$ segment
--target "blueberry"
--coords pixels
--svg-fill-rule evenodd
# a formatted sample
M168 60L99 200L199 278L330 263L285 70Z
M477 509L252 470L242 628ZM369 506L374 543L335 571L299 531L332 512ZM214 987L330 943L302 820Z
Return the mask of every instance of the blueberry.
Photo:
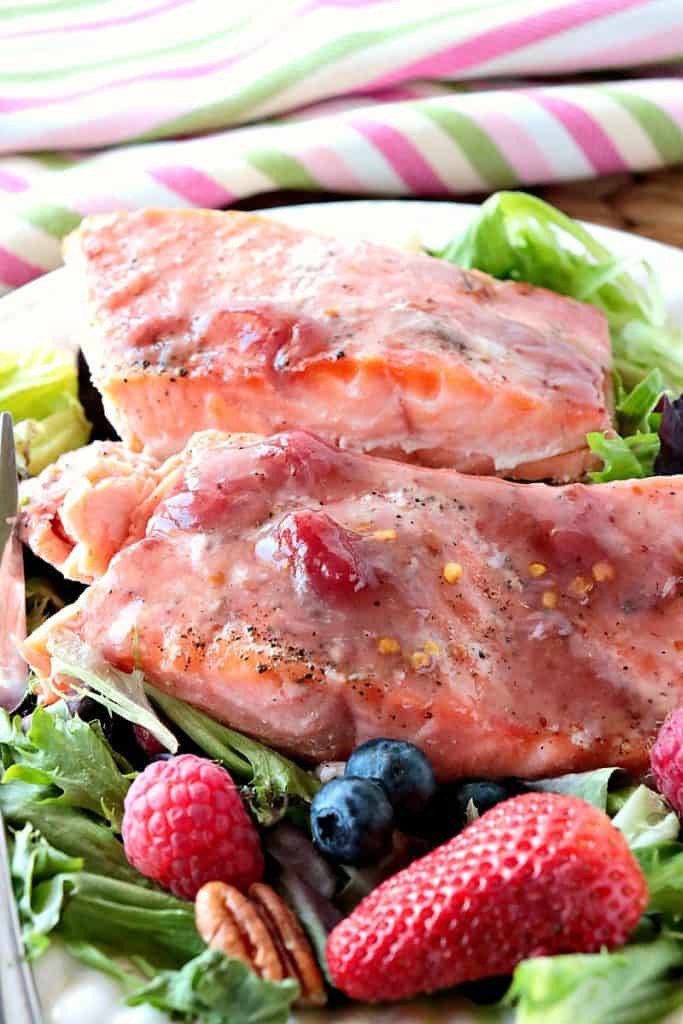
M347 762L346 775L372 779L380 783L387 793L398 825L408 828L418 820L431 802L436 791L436 780L429 761L423 752L413 744L405 741L378 738L368 741L357 748Z
M456 788L452 797L452 806L455 813L454 817L459 829L465 827L469 822L469 816L473 808L479 816L480 816L497 804L507 799L513 795L510 787L500 782L484 780L477 781L473 780L460 783Z
M379 861L390 850L394 823L392 807L382 786L369 779L346 776L332 780L320 789L312 801L311 810L311 827L315 844L324 855L335 862L350 865L362 865Z

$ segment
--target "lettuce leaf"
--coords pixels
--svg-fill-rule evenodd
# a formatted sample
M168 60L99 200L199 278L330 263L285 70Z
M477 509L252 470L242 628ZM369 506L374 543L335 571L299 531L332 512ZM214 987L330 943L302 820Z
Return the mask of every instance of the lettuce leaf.
M16 833L10 843L10 870L22 926L22 938L28 959L33 959L45 951L49 941L48 936L58 925L66 893L73 883L73 876L84 866L81 858L71 857L52 846L29 823Z
M293 979L275 983L261 979L240 961L228 958L218 950L207 950L176 971L159 973L155 978L127 1000L130 1005L150 1004L158 1009L198 1024L286 1024L291 1006L299 994L299 985Z
M148 685L146 691L153 703L159 707L169 721L188 736L207 755L219 761L239 778L246 780L248 787L247 795L257 819L263 826L272 826L284 816L292 799L309 803L321 785L314 776L284 756L258 742L215 721L199 710Z
M29 577L26 581L25 589L26 605L26 619L27 633L30 634L52 615L64 607L65 601L57 592L51 582L41 577Z
M6 712L0 709L0 745L8 746L12 762L5 770L3 784L20 781L40 786L54 786L63 793L61 799L72 806L84 809L102 817L119 831L123 813L123 803L130 781L119 772L108 743L99 733L76 716L70 715L65 704L61 702L50 711L39 706L33 713L29 730L25 733L15 724L13 728Z
M145 694L143 674L137 669L128 674L115 668L102 658L96 651L73 634L65 632L55 636L49 643L53 673L70 677L72 691L88 695L111 711L144 728L154 736L166 750L175 753L178 749L178 740L156 715ZM79 680L82 686L78 686L74 680Z
M603 460L603 469L588 474L594 483L603 483L617 480L638 479L652 476L654 472L654 464L660 449L660 441L657 433L639 433L629 437L616 436L610 439L600 432L589 432L586 436L589 448Z
M534 958L523 962L516 968L511 986L503 1001L507 1005L517 1005L515 1024L647 1024L655 1024L683 1004L683 986L680 975L683 964L683 944L662 938L650 943L627 946L618 952L608 953L566 955Z
M525 281L594 305L603 310L607 318L612 342L614 367L630 387L656 368L661 370L665 385L679 393L683 388L683 334L670 318L653 273L644 261L630 270L629 261L617 258L581 225L538 198L521 192L500 192L487 199L463 235L453 240L442 250L432 254L463 267L482 270L498 278Z
M633 792L612 819L613 825L623 833L631 849L635 850L654 845L677 838L680 830L680 824L676 815L660 795L645 785L640 785Z
M604 811L607 805L608 789L612 776L620 770L613 766L586 772L565 774L561 776L538 780L526 784L528 789L556 793L573 796L583 799Z
M615 410L620 433L612 437L599 432L592 432L586 435L589 448L603 459L603 469L589 474L592 481L598 483L651 476L655 471L661 445L659 431L662 415L656 410L665 398L662 373L656 367L628 393L624 391L619 375L615 374L616 405Z
M10 412L14 418L18 463L21 475L35 475L65 451L87 444L90 434L90 426L78 398L78 380L77 369L73 354L63 349L51 346L41 346L29 350L14 348L0 353L0 411Z
M649 845L638 847L634 851L648 883L649 898L648 913L660 915L664 918L664 924L670 929L674 929L683 938L681 923L683 919L683 844L676 842L664 842L656 845Z
M19 781L0 784L0 810L8 823L18 829L29 823L39 830L49 843L68 855L82 859L86 870L112 878L149 887L153 885L130 866L125 856L123 845L104 821L63 803L58 798L58 790Z

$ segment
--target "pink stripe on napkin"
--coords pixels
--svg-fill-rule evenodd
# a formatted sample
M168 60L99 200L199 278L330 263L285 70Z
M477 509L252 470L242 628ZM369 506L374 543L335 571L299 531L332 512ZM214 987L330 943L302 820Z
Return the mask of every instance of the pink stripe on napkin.
M447 195L452 192L447 185L437 174L408 137L386 123L353 120L351 126L376 146L400 178L411 190L421 195Z
M526 94L560 121L593 166L597 173L604 174L627 170L628 166L615 146L596 119L579 106L564 99L534 90L528 90Z
M45 273L44 269L33 264L16 255L0 245L0 282L13 288L23 285Z
M215 208L228 205L235 199L234 195L225 189L217 182L207 175L189 166L183 165L173 165L175 166L158 167L148 170L149 175L157 181L170 189L194 206Z
M649 3L651 0L580 0L561 9L554 8L544 13L536 14L488 31L463 42L458 43L406 65L401 65L367 84L365 88L374 89L412 78L445 78L528 46L549 37L602 17Z

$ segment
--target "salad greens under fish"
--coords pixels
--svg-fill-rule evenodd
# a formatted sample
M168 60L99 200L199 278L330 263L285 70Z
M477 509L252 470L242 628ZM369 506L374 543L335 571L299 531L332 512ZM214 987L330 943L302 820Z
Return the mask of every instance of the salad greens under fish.
M120 836L124 797L137 771L113 723L141 726L172 752L182 743L222 763L236 778L260 826L268 830L266 846L275 863L286 864L281 883L322 959L326 933L339 915L335 900L346 911L385 874L397 868L393 862L368 870L333 868L323 862L306 835L307 807L320 785L317 776L260 743L218 723L199 710L146 684L141 672L123 673L107 665L92 651L74 644L51 651L59 671L73 680L73 692L47 708L37 707L28 721L0 710L0 809L10 827L11 872L28 957L39 958L56 934L76 958L118 980L131 1006L147 1003L181 1020L210 1024L284 1024L299 990L296 982L267 983L239 962L206 948L196 931L192 905L165 892L128 865ZM465 233L433 256L500 277L529 282L598 306L607 316L614 352L616 432L588 434L588 445L602 459L603 467L590 475L594 483L683 471L683 350L683 335L670 321L651 270L614 256L583 227L533 196L502 192L487 200ZM629 945L616 952L535 958L518 965L504 999L492 1006L471 1005L474 1018L494 1024L653 1024L683 1005L683 847L680 821L662 798L647 786L624 786L622 772L610 767L524 785L580 797L606 811L627 839L648 881L649 907ZM14 413L22 472L36 474L63 451L86 444L90 428L78 399L76 367L68 354L42 348L25 355L0 355L0 409ZM62 605L58 584L35 578L26 587L31 629ZM98 701L100 713L85 721L83 701ZM430 1005L429 1016L438 1019L445 1002L439 996Z
M591 476L593 483L683 472L683 409L669 398L683 391L683 333L669 316L654 274L645 262L613 256L585 227L535 196L514 192L499 192L488 199L463 235L454 239L442 250L431 254L463 267L484 271L497 278L527 282L593 305L605 312L611 336L618 434L589 433L588 446L603 459L603 469Z
M64 452L87 444L90 436L90 426L78 397L78 376L73 354L63 349L50 346L42 346L27 350L13 349L0 352L0 411L11 413L14 420L19 472L23 475L36 475Z

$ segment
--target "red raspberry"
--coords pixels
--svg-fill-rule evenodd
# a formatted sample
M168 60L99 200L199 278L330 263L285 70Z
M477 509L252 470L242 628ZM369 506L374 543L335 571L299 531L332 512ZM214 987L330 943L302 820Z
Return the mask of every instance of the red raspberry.
M648 899L645 880L622 835L604 813L578 798L532 792L498 804L453 839L384 882L332 931L327 944L327 960L334 984L352 998L372 1002L398 1000L490 976L509 974L521 960L531 956L594 951L623 944L644 910Z
M651 766L658 789L671 805L678 815L683 815L683 707L671 713L661 727L651 753Z
M187 754L150 764L134 781L125 797L122 833L127 860L142 874L153 879L179 897L192 900L204 882L220 880L244 890L262 878L264 865L259 835L246 811L234 782L226 770L205 758Z

